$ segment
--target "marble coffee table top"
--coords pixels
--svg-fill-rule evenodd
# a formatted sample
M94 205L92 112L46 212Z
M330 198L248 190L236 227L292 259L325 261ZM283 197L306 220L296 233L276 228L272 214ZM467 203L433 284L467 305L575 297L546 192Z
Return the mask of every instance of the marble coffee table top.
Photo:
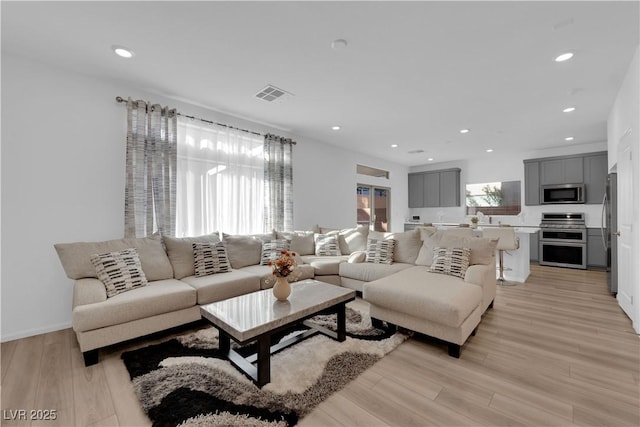
M259 335L318 312L334 305L354 299L356 294L354 290L310 279L291 284L292 291L287 301L282 302L277 300L270 289L263 290L217 302L201 306L201 315L207 319L216 326L222 329L239 342L245 342L255 338Z

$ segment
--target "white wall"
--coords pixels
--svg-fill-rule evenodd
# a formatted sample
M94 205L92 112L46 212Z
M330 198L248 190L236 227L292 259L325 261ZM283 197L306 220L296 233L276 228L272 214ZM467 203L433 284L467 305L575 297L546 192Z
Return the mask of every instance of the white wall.
M297 229L316 225L341 227L355 225L356 182L363 182L355 173L356 162L392 171L387 186L392 188L392 224L400 229L407 212L407 168L314 141L310 141L280 131L132 88L115 81L103 80L16 57L2 54L2 139L1 184L2 195L1 340L5 341L69 327L71 319L72 283L65 275L53 247L54 243L115 239L123 236L126 116L126 108L113 100L117 96L144 99L175 107L182 112L262 132L271 132L295 138L299 143L294 149L294 221Z
M524 205L524 167L523 160L528 159L595 152L608 150L606 142L578 145L570 145L546 150L530 151L514 154L489 153L481 159L472 159L461 161L415 166L410 168L408 172L416 172L452 168L456 167L461 168L461 195L465 190L465 184L476 183L520 180L522 184L522 214L520 218L512 216L495 216L494 220L507 224L536 226L540 224L542 212L585 212L587 227L600 228L601 220L601 206L590 204L529 206ZM463 206L447 208L415 208L410 210L411 215L420 215L422 222L468 222L465 213L464 200L461 200Z
M355 226L356 220L356 184L367 184L390 188L391 208L390 231L403 231L404 221L408 214L408 190L407 167L395 164L354 152L340 149L331 145L313 143L305 141L296 148L295 159L296 168L301 172L294 175L294 221L296 229L308 229L316 225L331 228L342 228ZM357 163L389 171L389 179L356 174ZM323 191L317 191L320 185Z
M633 158L632 194L622 194L618 190L618 200L624 197L631 198L632 202L632 229L633 235L631 239L632 251L632 260L638 260L640 251L640 117L640 44L636 51L615 101L608 119L608 144L609 166L610 170L617 170L617 159L621 148L631 147ZM640 264L636 263L629 275L633 284L633 295L635 311L632 317L634 329L640 334L640 286ZM622 223L619 218L618 224Z

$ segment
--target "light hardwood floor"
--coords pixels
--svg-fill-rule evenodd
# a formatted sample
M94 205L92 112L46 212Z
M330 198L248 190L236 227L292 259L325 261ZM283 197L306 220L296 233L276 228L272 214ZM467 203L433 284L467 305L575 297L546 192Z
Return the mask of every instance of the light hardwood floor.
M494 309L485 314L477 334L463 347L461 359L449 358L444 345L421 338L409 339L341 391L326 400L301 422L301 426L428 426L526 425L533 426L640 426L640 340L612 296L607 293L604 272L561 269L535 266L527 283L516 287L498 287ZM120 357L120 352L167 339L167 336L114 346L100 352L101 363L86 369L71 329L4 343L1 348L2 425L115 426L148 426L150 422L141 410ZM9 409L56 409L57 419L51 422L10 420Z

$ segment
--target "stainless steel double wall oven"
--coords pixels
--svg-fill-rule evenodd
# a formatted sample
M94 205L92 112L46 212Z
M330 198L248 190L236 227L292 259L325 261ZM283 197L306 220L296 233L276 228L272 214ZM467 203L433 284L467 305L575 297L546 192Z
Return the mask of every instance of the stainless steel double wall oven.
M542 218L539 244L540 264L543 265L574 268L581 269L586 269L587 261L587 232L584 213L543 213Z

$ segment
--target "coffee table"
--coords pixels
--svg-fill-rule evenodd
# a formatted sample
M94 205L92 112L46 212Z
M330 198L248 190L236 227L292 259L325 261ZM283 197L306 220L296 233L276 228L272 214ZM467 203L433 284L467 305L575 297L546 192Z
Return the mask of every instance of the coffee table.
M316 334L321 333L339 341L346 340L346 303L355 299L356 292L353 290L310 279L291 284L292 291L287 301L281 302L274 297L271 288L201 306L201 315L213 324L219 330L219 350L232 364L246 375L260 387L270 382L270 355ZM306 320L320 313L337 313L337 332L332 331ZM310 329L279 343L271 345L271 335L302 323ZM231 338L241 346L257 340L257 353L244 358L230 346Z

